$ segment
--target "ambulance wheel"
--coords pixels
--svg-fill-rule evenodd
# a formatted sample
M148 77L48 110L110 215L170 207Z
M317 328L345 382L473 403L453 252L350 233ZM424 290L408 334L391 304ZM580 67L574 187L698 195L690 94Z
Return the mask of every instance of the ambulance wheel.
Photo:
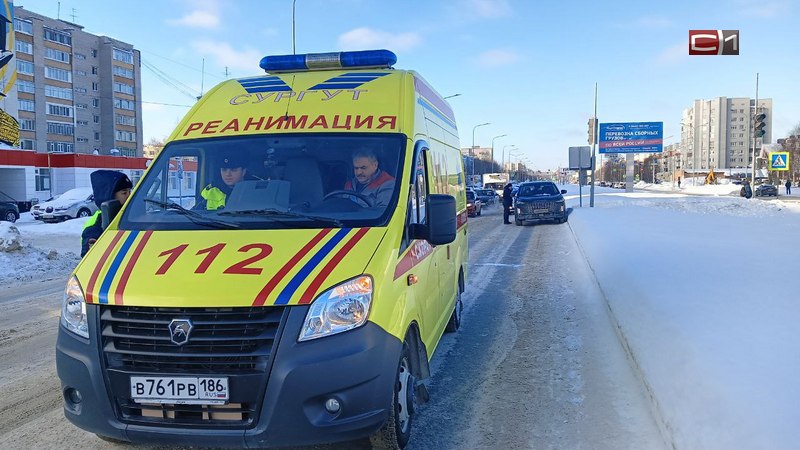
M460 322L461 324L463 306L461 288L460 290L460 286L457 291L455 306L445 330L447 332L456 332L460 327Z
M363 202L368 206L366 207L372 207L371 203L368 197L360 193L354 191L344 190L336 190L330 192L323 197L323 201L330 199L328 198L339 197L348 198L355 197Z
M515 225L518 226L522 226L523 224L523 222L519 220L516 220L515 218Z
M370 436L370 442L373 449L378 450L390 450L404 449L410 439L414 410L416 406L415 389L416 379L411 373L409 345L404 341L394 386L391 405L390 414L386 424L379 430Z

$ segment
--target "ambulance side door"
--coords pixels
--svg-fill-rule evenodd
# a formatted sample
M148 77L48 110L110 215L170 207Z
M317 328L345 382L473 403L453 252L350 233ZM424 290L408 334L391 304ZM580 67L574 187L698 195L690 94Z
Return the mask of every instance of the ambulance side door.
M420 326L422 337L425 342L430 342L436 329L437 311L440 299L439 284L439 273L433 253L433 248L429 242L419 239L411 239L407 237L404 241L407 246L406 253L403 257L412 260L413 267L407 275L407 280L415 279L413 283L409 280L409 288L418 304L423 322ZM427 154L427 148L417 145L413 175L412 186L410 191L406 233L408 237L410 227L415 224L428 225L426 210L429 190L426 162Z

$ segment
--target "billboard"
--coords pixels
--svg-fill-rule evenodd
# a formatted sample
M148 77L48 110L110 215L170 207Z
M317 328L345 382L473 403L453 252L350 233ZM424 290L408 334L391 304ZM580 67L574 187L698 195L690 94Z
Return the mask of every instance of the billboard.
M599 151L601 154L606 153L659 153L663 151L663 122L633 122L631 123L601 123L599 129Z
M13 2L9 0L3 0L0 9L0 148L19 148L20 142L19 137L18 102L16 85L17 75L15 54L14 56L15 42L13 8Z

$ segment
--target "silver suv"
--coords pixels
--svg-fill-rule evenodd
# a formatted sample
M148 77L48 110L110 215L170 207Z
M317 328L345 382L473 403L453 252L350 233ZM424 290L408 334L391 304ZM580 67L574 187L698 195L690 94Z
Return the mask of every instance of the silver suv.
M91 188L76 188L67 191L55 199L40 203L36 205L32 208L32 214L35 219L47 222L59 222L67 219L91 216L98 209L95 204Z

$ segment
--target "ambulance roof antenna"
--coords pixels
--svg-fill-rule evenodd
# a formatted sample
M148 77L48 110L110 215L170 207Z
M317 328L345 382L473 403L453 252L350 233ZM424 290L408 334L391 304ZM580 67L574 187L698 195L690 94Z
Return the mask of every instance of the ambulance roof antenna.
M74 8L72 8L72 12L71 17L72 19L72 23L76 23L76 9Z
M197 100L200 100L201 96L202 97L204 89L204 59L205 61L204 57L202 60L201 73L201 89L200 94L197 98Z
M292 53L296 55L295 38L295 10L296 0L293 0L292 5Z

